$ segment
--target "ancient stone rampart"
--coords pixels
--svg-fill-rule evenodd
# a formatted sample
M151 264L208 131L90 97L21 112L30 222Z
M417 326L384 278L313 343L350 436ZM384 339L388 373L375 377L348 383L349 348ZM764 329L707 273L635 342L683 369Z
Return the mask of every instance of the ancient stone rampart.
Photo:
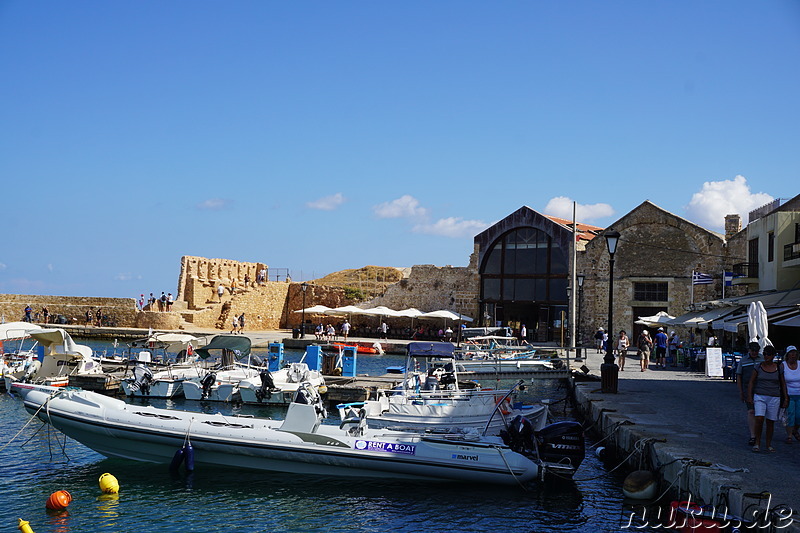
M47 308L53 321L62 315L67 324L84 324L86 311L92 308L93 316L99 307L103 315L107 317L108 325L113 325L117 327L135 327L137 311L135 299L129 298L79 297L35 295L1 294L0 299L0 313L6 322L19 321L24 317L24 310L27 305L32 306L34 322L39 322L45 320L41 315L43 306Z
M234 286L237 288L255 287L259 272L263 270L268 273L268 268L266 264L258 262L242 262L226 259L213 259L191 256L183 256L181 260L181 267L178 284L178 295L176 299L185 303L185 307L191 310L204 309L211 303L218 302L217 289L221 284L226 290Z

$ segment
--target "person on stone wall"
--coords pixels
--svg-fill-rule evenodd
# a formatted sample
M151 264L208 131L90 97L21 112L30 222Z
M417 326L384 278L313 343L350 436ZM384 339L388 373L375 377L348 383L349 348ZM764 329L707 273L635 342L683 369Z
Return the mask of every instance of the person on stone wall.
M233 295L235 292L238 286L238 283L236 279L234 278L231 282L230 290L230 294Z
M155 311L156 299L156 298L153 293L150 293L150 295L148 301L149 307L149 311Z
M24 316L23 321L28 322L28 323L32 322L32 315L31 317L32 312L32 308L30 304L27 304L24 310Z
M93 308L90 307L85 313L85 325L87 326L92 324L93 318Z
M167 298L165 293L162 290L162 293L159 299L159 305L158 303L159 310L160 312L164 312L166 307Z
M102 327L102 313L101 308L96 309L95 318L95 322L98 327Z
M166 311L169 312L171 311L171 308L174 302L174 300L173 296L170 291L167 296L166 307Z
M43 318L43 322L46 324L50 323L49 322L49 311L47 307L43 305L41 313Z
M217 288L217 293L219 300L220 304L222 301L222 297L224 293L225 289L223 285L221 283Z

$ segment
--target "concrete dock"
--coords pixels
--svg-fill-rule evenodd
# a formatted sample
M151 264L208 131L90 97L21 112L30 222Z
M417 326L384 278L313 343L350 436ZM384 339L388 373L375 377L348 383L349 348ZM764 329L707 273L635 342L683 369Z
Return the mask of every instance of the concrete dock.
M690 493L693 500L719 507L727 505L730 514L747 517L757 510L784 504L794 510L794 524L777 531L800 531L800 442L785 443L786 431L777 421L772 445L777 451L767 453L763 436L760 453L753 452L748 444L749 435L745 406L740 400L737 383L721 378L709 378L702 373L680 368L640 370L638 357L628 357L625 370L619 373L618 394L601 393L599 381L571 382L577 404L592 429L608 439L603 444L616 448L616 457L630 456L629 463L635 469L637 464L649 462L657 468L662 478L661 489L680 489L685 499ZM585 365L592 374L599 376L604 356L591 350L584 361L573 366Z

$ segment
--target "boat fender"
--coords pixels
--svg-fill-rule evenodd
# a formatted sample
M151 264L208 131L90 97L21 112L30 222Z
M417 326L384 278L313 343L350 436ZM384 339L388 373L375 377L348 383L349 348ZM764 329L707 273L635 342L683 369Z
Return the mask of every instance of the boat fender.
M623 492L624 496L631 499L644 500L648 500L655 497L658 486L655 476L651 471L643 470L639 470L629 473L623 483Z
M185 452L183 447L176 451L170 464L170 470L174 472L179 469L184 460Z
M105 473L100 476L99 481L99 486L101 490L105 494L117 494L119 491L119 483L116 477L109 473Z
M34 533L28 522L20 518L18 524L18 529L23 533Z
M46 503L46 508L52 510L62 510L67 508L69 504L72 500L71 494L67 491L63 490L59 490L51 494Z
M595 454L598 459L604 460L606 456L606 448L601 446L602 447L597 447L595 450Z
M194 469L194 452L193 447L190 442L187 441L183 448L184 455L185 461L185 467L188 472L192 472Z

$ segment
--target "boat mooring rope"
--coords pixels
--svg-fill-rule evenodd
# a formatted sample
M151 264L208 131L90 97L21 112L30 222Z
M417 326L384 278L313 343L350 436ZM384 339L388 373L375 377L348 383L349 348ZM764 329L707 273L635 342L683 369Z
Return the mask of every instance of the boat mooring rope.
M0 452L4 451L27 427L33 420L37 418L38 413L44 408L49 405L49 401L56 396L61 393L61 390L58 390L51 393L47 400L37 409L35 413L31 415L29 419L17 433L5 444L0 448ZM49 418L49 411L48 413L48 420ZM42 422L44 424L46 423Z

